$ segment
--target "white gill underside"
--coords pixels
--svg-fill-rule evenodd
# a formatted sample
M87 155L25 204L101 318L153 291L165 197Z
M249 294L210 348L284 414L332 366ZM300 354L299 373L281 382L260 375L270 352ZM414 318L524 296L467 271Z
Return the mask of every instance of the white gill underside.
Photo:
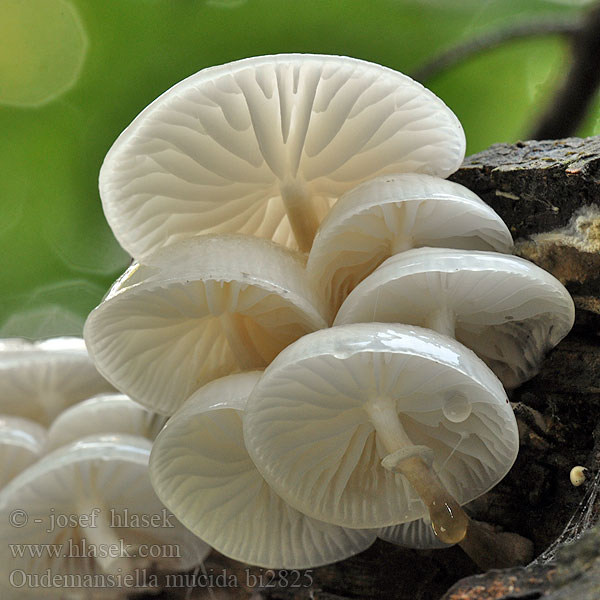
M311 315L294 305L292 298L270 292L260 287L241 283L209 280L167 283L142 289L134 287L101 306L92 314L86 335L92 342L94 357L110 379L132 398L152 410L171 415L195 390L213 379L251 368L264 368L282 349L298 338L320 326Z
M247 441L254 448L253 458L259 459L262 473L281 494L313 517L352 527L376 527L419 518L425 514L423 504L404 478L386 471L379 463L389 452L376 434L363 405L366 399L379 397L396 398L396 407L404 430L413 444L427 446L434 452L433 468L448 491L462 504L486 491L500 479L515 459L517 444L512 417L503 406L488 401L473 401L470 416L459 424L448 420L440 407L449 390L475 399L483 393L462 374L424 360L406 359L393 355L364 352L341 360L334 357L323 357L311 364L310 360L286 368L285 374L270 378L268 392L258 385ZM270 463L269 458L277 447L277 460ZM506 430L511 431L510 440L503 436Z
M151 461L153 483L161 499L187 527L217 550L237 560L269 568L308 568L339 560L363 550L374 540L374 532L346 529L312 519L294 509L274 492L257 471L247 452L243 438L241 413L235 410L217 408L200 414L188 415L191 404L187 403L181 415L175 415L169 427L160 436ZM228 397L225 379L219 395L218 381L213 383L214 401L223 406Z
M335 325L364 322L406 323L423 326L454 338L471 349L490 366L506 387L512 388L535 375L546 352L560 341L572 326L572 302L568 294L557 281L539 279L536 271L527 276L498 268L475 264L463 267L422 270L406 261L409 267L402 272L390 259L361 283L348 297L337 314ZM506 256L507 261L515 260Z
M324 221L316 237L308 259L307 268L312 277L326 293L332 307L337 310L350 291L388 257L410 249L424 246L494 251L510 253L512 246L511 236L502 220L472 192L450 181L421 174L400 174L371 180L350 191L341 198Z
M445 177L459 166L464 150L464 136L457 120L440 100L404 75L359 61L338 57L294 57L284 57L275 62L255 59L198 73L177 85L148 108L122 135L108 154L101 173L100 188L107 219L123 246L136 257L177 239L201 232L236 232L252 234L296 247L286 213L285 201L310 203L319 222L339 195L362 180L378 174L409 171L430 173Z
M32 360L24 356L21 362L14 361L12 364L0 365L0 413L27 418L48 426L61 411L75 403L100 393L114 391L113 387L100 375L87 355L76 357L47 357Z

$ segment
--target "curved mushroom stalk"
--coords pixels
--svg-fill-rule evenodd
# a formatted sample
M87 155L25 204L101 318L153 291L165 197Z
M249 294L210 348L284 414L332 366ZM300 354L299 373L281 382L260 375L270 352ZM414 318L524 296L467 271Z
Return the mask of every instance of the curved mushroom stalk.
M249 453L265 479L288 503L312 517L346 527L379 528L420 518L429 513L440 538L454 542L464 537L468 521L459 506L487 491L505 475L518 454L518 435L515 418L501 383L481 360L457 341L417 327L373 323L335 327L306 335L281 352L265 371L248 400L243 430Z
M290 228L299 250L306 253L310 250L320 222L320 217L315 207L313 198L311 193L307 186L296 181L296 182L280 185L280 190L282 201Z
M390 471L403 474L423 501L429 513L432 528L442 542L452 544L459 542L465 537L469 519L458 503L444 487L431 468L433 456L432 450L426 446L415 446L406 433L401 423L393 400L389 398L377 398L367 401L365 408L377 432L390 454L382 460L382 466Z
M495 532L490 525L470 519L466 536L459 544L462 549L483 572L492 569L503 569L528 564L534 557L533 542L517 534L508 532Z
M533 559L533 542L517 534L506 532L496 532L493 527L485 523L469 518L468 525L465 537L457 545L468 555L479 568L485 571L494 568L508 568L527 564ZM425 518L380 529L377 533L378 537L391 543L406 547L420 549L436 549L447 548L454 544L443 543L432 528L428 518Z

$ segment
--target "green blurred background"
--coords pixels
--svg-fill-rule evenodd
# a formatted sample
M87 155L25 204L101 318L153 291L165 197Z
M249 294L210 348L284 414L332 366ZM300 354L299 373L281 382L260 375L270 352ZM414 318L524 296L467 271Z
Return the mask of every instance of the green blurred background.
M125 268L130 260L117 244L104 220L96 183L103 157L117 136L143 107L171 85L204 67L254 55L284 52L344 54L376 62L409 74L444 49L496 29L526 20L576 15L584 9L581 2L536 0L31 0L0 0L0 336L42 337L80 332L86 314L98 303L111 283ZM470 154L497 142L525 139L569 67L568 44L558 35L517 40L474 57L424 82L452 108L464 124ZM600 131L600 121L592 110L579 135L591 135Z

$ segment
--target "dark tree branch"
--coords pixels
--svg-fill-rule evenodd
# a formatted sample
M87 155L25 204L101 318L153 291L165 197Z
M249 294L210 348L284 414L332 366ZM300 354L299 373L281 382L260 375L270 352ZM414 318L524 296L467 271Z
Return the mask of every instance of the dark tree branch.
M411 76L420 81L425 81L454 66L476 55L515 40L536 36L561 35L570 39L572 56L570 67L563 84L558 91L529 137L536 139L554 139L567 137L575 134L582 122L600 86L600 2L596 4L582 16L563 18L556 18L513 24L505 28L487 32L480 36L467 41L445 51L415 71Z
M600 84L600 4L596 4L586 15L581 27L573 36L571 67L561 88L534 130L530 136L534 139L552 139L566 137L575 133L583 120L594 98Z
M441 53L414 71L411 76L417 80L423 82L476 55L515 40L537 36L560 35L571 37L576 35L582 26L580 17L559 18L553 17L552 19L540 20L517 23L501 29L486 32L480 36L471 39Z

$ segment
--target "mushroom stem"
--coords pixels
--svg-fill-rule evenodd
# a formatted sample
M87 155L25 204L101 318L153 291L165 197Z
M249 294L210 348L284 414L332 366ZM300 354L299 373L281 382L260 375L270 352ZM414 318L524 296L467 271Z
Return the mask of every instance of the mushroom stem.
M223 332L240 368L244 370L251 370L266 367L266 362L258 351L245 325L243 317L238 314L225 311L220 315L220 319Z
M533 545L531 541L515 533L503 532L495 532L490 525L470 519L468 526L467 535L459 544L461 548L473 561L482 570L510 568L526 564L533 559Z
M426 328L431 329L439 333L455 339L455 334L456 316L453 311L447 308L441 308L429 314L426 318L423 325Z
M394 238L393 238L390 244L390 255L392 256L411 249L415 247L414 239L410 236L406 235L400 235Z
M306 187L297 182L281 185L281 193L283 202L288 219L299 249L302 253L310 251L315 236L319 225L319 220L311 197Z
M422 500L428 509L433 530L440 540L446 543L458 543L466 536L469 519L458 503L445 488L428 464L421 457L429 449L414 445L404 429L397 413L394 400L384 397L370 400L365 406L371 421L389 454L382 462L384 467L394 472L398 472L405 476Z

